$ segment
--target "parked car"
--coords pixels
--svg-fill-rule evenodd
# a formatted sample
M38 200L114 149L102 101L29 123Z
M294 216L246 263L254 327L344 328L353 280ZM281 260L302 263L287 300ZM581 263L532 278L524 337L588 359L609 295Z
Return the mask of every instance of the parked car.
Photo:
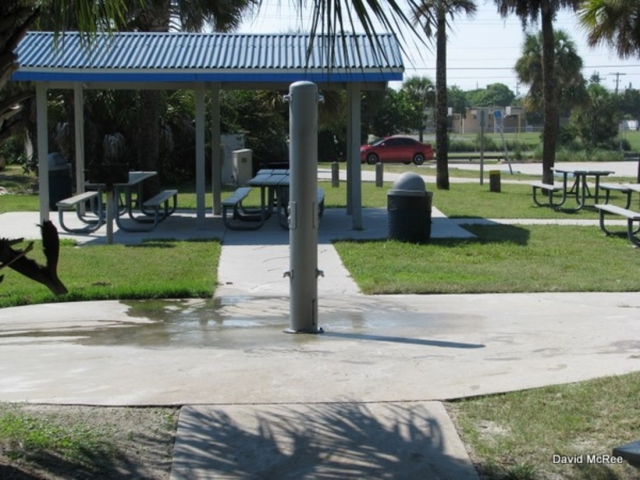
M412 162L417 165L423 164L425 160L430 160L434 158L433 148L431 144L424 144L410 137L394 136L380 139L368 145L361 146L360 151L361 163L374 164L378 162L401 162L407 164Z

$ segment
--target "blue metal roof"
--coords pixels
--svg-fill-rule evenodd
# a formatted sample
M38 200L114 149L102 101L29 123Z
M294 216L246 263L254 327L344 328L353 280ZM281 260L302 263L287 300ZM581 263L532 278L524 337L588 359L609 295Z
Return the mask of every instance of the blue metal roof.
M99 34L88 46L77 32L67 33L59 37L56 49L52 32L29 32L16 49L20 66L11 79L18 81L92 82L288 82L302 80L329 82L381 82L402 80L403 64L397 39L393 34L381 34L373 44L365 35L352 34L330 40L325 36L316 36L309 57L307 53L310 41L310 35L296 34L154 33L122 32L111 34Z

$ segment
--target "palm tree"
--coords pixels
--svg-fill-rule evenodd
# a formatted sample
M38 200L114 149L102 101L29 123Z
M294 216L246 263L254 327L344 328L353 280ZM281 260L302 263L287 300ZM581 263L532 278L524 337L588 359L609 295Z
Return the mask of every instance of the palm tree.
M229 31L239 26L244 10L256 4L254 0L146 0L142 3L136 0L129 5L122 29L146 32L167 32L171 30L190 31L201 31L205 25L213 28L217 31ZM143 170L162 171L160 163L160 123L149 119L160 119L161 92L154 90L141 90L140 95L139 128L139 144L144 148L138 148L140 166ZM159 188L160 176L156 176L152 182L145 182L145 196L152 196Z
M585 0L578 13L581 24L589 30L588 37L589 45L594 46L604 42L615 49L620 57L624 58L636 55L640 56L640 3L636 1L604 0Z
M7 88L7 82L17 68L14 50L27 32L37 20L41 12L41 2L25 0L3 0L0 4L0 69L0 144L13 133L15 116L20 110L19 105L27 98L33 96L33 92L18 88ZM114 18L122 18L124 10L124 0L104 0L100 2L88 2L69 0L50 0L47 10L48 19L56 32L62 32L65 26L72 24L77 25L81 30L90 34L100 29L110 28L111 24L105 23L103 19Z
M515 13L521 20L525 28L530 21L534 23L540 22L542 33L542 65L544 122L543 131L543 169L542 182L553 184L553 174L552 169L554 165L559 127L559 111L556 99L555 54L555 40L553 22L559 10L566 8L576 11L584 0L494 0L500 14L504 17Z
M420 118L419 131L419 141L423 142L424 122L425 118L424 115L427 108L434 106L435 100L435 88L431 79L424 77L413 76L404 81L402 85L402 89L407 95L412 105L415 105L418 110L418 115L416 116Z
M457 14L465 13L469 16L473 16L477 8L473 0L423 0L413 11L413 23L420 26L428 38L436 37L436 142L437 152L436 159L437 167L436 184L438 189L449 190L448 159L448 114L446 68L447 68L446 52L448 16L453 20Z
M573 106L582 104L588 100L585 84L585 80L581 72L583 66L583 62L577 51L575 44L565 30L557 30L554 34L554 44L556 84L556 97L559 111L566 115ZM527 33L523 44L522 55L516 62L515 69L520 82L530 86L529 91L525 99L525 107L529 110L540 110L544 108L543 96L542 45L542 33L535 34Z

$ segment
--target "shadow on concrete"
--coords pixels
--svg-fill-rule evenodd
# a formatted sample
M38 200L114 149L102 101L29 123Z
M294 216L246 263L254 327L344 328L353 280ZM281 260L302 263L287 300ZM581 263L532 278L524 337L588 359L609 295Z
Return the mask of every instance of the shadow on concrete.
M328 332L324 332L324 336L358 340L363 340L389 342L439 347L448 348L471 349L483 348L486 346L482 344L477 344L453 342L413 338L391 336L351 333Z
M181 413L171 479L204 478L203 472L207 472L207 478L269 478L288 479L311 478L337 479L390 478L466 479L478 478L467 457L458 458L447 453L446 437L439 421L423 404L358 404L288 405L185 407Z

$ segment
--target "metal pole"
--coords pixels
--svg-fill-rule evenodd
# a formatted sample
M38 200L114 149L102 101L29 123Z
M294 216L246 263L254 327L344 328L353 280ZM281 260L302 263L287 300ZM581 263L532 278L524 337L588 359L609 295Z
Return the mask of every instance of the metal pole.
M317 190L317 133L318 129L317 106L319 99L317 86L312 82L301 81L291 84L288 97L290 113L290 177L289 196L290 270L284 274L290 278L290 328L284 331L291 333L321 333L322 329L318 329L317 276L322 273L317 269L318 219Z
M480 185L483 185L484 165L484 137L486 117L486 110L482 109L480 112L480 134L481 132L480 141Z
M339 187L340 180L339 179L339 165L337 161L333 161L331 167L331 171L332 187L336 188Z
M384 170L383 163L381 162L377 162L375 166L375 183L376 187L383 187L384 181L383 176L384 178Z

